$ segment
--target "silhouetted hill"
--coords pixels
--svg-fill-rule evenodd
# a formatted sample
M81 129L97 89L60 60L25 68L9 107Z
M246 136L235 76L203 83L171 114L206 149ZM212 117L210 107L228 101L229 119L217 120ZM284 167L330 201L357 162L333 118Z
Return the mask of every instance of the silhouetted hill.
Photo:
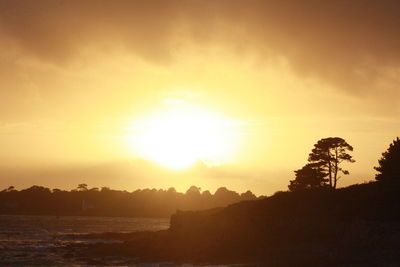
M173 188L166 190L149 189L137 190L133 192L114 190L104 187L100 189L96 188L88 189L86 184L80 184L78 188L70 191L55 189L51 190L41 186L33 186L29 188L18 191L11 187L0 192L0 214L22 214L51 215L70 215L93 216L119 216L142 217L167 217L179 210L200 210L226 206L233 203L245 200L256 199L257 197L249 191L241 194L230 190L224 187L219 188L213 195L208 191L201 192L200 188L193 186L188 189L186 193L182 193L178 192Z
M400 220L400 213L396 212L400 206L400 182L384 183L372 182L372 183L356 185L335 190L324 188L312 190L306 190L295 192L279 192L270 197L256 201L245 201L231 205L217 212L211 216L207 216L207 220L212 223L231 222L238 224L244 223L245 224L251 223L261 227L273 223L293 223L305 219L309 220L313 219L318 220L341 220L345 221L360 220ZM172 216L171 221L171 229L178 229L182 226L187 227L194 227L193 223L186 223L185 220L189 218L192 221L196 221L194 217L204 218L203 214L208 213L208 211L199 211L195 212L180 212Z
M169 230L153 233L132 234L122 245L100 245L86 247L85 253L132 256L138 257L140 261L166 261L204 263L232 263L259 262L273 266L324 266L328 265L365 266L398 266L400 262L400 182L385 183L375 182L367 184L356 185L336 190L328 189L308 190L296 192L281 192L262 200L246 201L231 205L226 208L202 211L178 212L171 217L171 226ZM104 234L102 237L116 238Z

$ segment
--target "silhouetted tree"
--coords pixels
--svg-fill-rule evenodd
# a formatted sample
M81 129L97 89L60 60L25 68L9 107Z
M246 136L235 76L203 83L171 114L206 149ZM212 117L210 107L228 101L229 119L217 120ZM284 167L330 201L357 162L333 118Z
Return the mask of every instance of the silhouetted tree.
M9 186L6 191L9 192L16 190L15 189L15 187L13 186Z
M288 187L290 191L295 191L300 190L320 187L325 186L328 181L327 177L328 173L324 172L322 163L309 163L300 169L295 171L296 177L295 179L291 181Z
M373 168L379 172L376 176L376 180L381 181L386 181L396 179L400 179L400 140L398 136L389 146L389 147L386 151L382 153L382 157L378 160L379 166Z
M200 195L201 189L202 188L193 185L193 186L190 187L186 192L187 195Z
M320 164L322 169L328 174L329 180L329 184L332 188L336 188L337 182L340 178L337 173L341 173L345 175L349 174L349 171L345 170L340 167L340 164L345 161L350 162L355 162L351 155L346 152L353 151L353 147L347 143L344 139L337 137L331 137L319 140L312 151L309 155L308 161L311 163L316 163Z
M84 183L80 184L79 184L77 188L79 191L87 191L88 189L88 185Z
M224 206L228 203L234 203L235 201L235 199L240 199L240 195L237 192L229 190L225 187L221 187L217 189L214 195L215 199L216 202L218 206Z
M168 193L175 194L177 192L175 188L174 187L170 187L167 191Z
M248 191L247 191L244 193L240 194L241 200L253 200L257 198L249 189Z
M212 195L209 190L205 190L207 191L203 191L202 194L203 197L210 198L212 197Z

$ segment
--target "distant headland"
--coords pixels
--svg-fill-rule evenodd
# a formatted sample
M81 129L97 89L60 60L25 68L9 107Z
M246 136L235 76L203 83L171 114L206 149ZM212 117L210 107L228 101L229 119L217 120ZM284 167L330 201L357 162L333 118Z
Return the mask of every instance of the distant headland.
M200 210L226 206L238 202L246 200L254 200L258 198L250 191L245 192L241 194L223 187L218 188L214 194L207 190L203 191L198 187L192 186L184 193L178 192L172 187L167 190L159 189L144 189L131 192L119 190L114 190L107 187L97 188L90 188L85 184L79 184L77 188L70 191L55 189L51 189L41 186L33 186L29 188L21 190L17 190L12 186L4 190L0 191L0 214L46 215L63 216L67 215L90 216L108 216L131 217L169 217L178 210Z

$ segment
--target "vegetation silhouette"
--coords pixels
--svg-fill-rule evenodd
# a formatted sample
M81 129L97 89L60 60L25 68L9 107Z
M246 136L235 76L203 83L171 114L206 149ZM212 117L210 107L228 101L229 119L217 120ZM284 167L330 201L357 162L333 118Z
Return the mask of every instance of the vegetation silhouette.
M98 259L105 256L123 256L136 258L138 262L168 262L202 264L257 263L263 266L398 266L400 259L398 251L400 244L400 202L400 181L390 184L379 182L372 182L333 190L329 187L316 188L291 192L280 192L270 197L252 201L243 201L224 208L199 211L176 212L171 218L171 227L167 230L156 232L144 232L125 234L115 233L93 234L85 236L86 238L124 240L122 244L101 244L74 246L70 248L70 253Z
M349 171L340 167L341 162L349 162L354 163L355 161L350 154L346 153L349 151L353 151L353 147L350 145L343 139L339 137L330 137L319 140L314 146L308 158L309 163L307 164L301 169L295 171L296 175L295 180L290 181L289 190L292 191L327 186L335 189L337 186L337 182L341 177L337 175L341 173L345 175L349 175Z
M87 238L119 240L124 241L120 243L79 243L68 246L68 254L88 260L119 256L135 258L139 262L165 262L209 264L241 263L255 263L267 266L399 266L400 228L400 183L399 174L400 142L398 137L381 156L377 169L377 181L336 189L339 173L348 174L348 170L344 170L339 166L343 162L354 162L352 156L346 152L354 150L344 139L336 137L322 139L317 142L309 156L309 163L295 172L297 178L288 185L291 192L277 192L273 196L256 198L250 191L240 194L221 187L213 194L193 185L184 193L177 193L175 189L162 190L148 189L129 192L112 190L108 188L89 188L83 183L76 190L66 191L35 186L24 190L18 191L11 187L0 192L0 203L7 204L10 199L25 199L35 201L34 207L46 203L71 203L75 200L78 204L83 200L90 202L105 200L96 204L104 210L115 212L109 214L125 214L136 216L142 212L151 210L151 214L169 213L172 206L184 207L187 211L178 210L171 216L170 229L156 232L112 233L89 234L82 236ZM229 202L243 200L223 208L204 208L211 205L218 207ZM3 205L9 209L21 208L21 206ZM96 208L86 210L91 214Z
M50 215L76 215L99 216L118 216L141 217L168 217L178 210L199 210L225 206L240 201L258 199L255 195L249 191L241 194L221 187L213 195L208 191L201 192L201 189L195 186L190 187L185 194L177 192L174 188L169 188L168 190L146 189L130 192L117 190L113 190L107 187L97 188L88 188L87 184L79 184L77 188L70 191L55 189L51 190L48 188L36 185L29 188L18 191L12 186L0 192L0 214L27 214Z
M386 151L382 153L382 157L378 160L379 166L373 168L379 173L374 177L379 181L390 181L395 179L400 180L400 140L398 136L389 146L389 147Z
M295 180L291 180L288 186L290 191L294 191L308 189L321 187L325 186L328 181L327 177L328 173L324 172L322 167L320 163L309 163L304 166L300 169L295 171L296 176Z
M87 191L88 189L88 185L84 183L80 184L79 184L77 188L79 191Z
M353 151L352 147L340 138L326 138L319 141L310 155L308 164L296 172L296 178L289 187L292 192L277 192L273 196L251 201L244 201L221 208L198 211L179 211L171 216L171 227L167 230L156 232L145 232L125 234L113 233L95 234L87 235L88 238L100 238L126 241L120 244L107 244L85 245L71 248L72 253L97 256L102 255L135 257L139 262L170 261L180 263L186 262L203 264L244 263L252 262L270 266L400 266L400 256L398 250L400 243L400 207L399 150L399 137L394 141L379 161L377 181L331 190L336 187L339 172L347 174L340 166L342 161L355 162L346 151ZM191 187L187 193L199 196L199 188ZM382 182L390 179L391 183Z

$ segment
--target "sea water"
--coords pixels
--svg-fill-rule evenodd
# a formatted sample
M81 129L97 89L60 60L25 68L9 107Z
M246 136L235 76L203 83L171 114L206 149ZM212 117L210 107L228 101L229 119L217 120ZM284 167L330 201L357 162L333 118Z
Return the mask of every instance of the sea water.
M0 215L0 266L61 266L80 265L79 262L72 258L65 258L61 248L75 242L95 242L92 240L87 240L76 238L70 238L69 235L76 234L110 232L129 232L149 230L155 231L169 228L169 218L131 218L109 217L91 217L69 216L62 217L50 216L32 216L10 215Z
M97 233L112 232L118 232L122 233L138 231L157 231L169 228L169 218L137 218L103 217L63 216L59 217L53 216L34 216L12 215L0 215L0 266L89 266L85 262L73 257L65 257L66 252L63 248L70 244L98 242L121 242L119 241L82 239L70 235L77 234ZM154 263L147 263L137 264L133 263L121 264L121 259L116 259L116 261L111 260L103 265L110 266L165 267L171 267L175 266L184 267L192 267L192 264ZM212 265L215 266L257 266L252 264L240 265ZM207 267L207 265L202 265L202 267Z

